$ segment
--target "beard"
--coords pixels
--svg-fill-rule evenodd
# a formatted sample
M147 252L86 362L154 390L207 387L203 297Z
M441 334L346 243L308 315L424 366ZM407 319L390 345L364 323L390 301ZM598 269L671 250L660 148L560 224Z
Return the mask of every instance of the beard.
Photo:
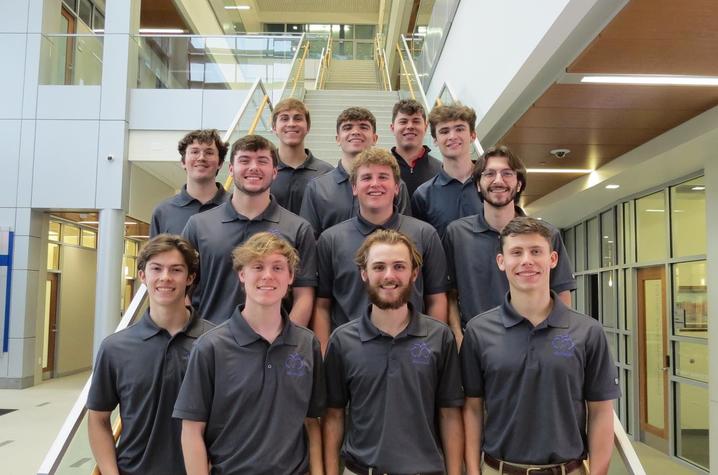
M499 200L493 198L489 192L491 185L488 190L480 186L479 190L482 196L484 201L495 207L500 208L505 206L510 205L514 202L516 197L519 184L512 189L508 186L509 193L507 197L503 199Z
M257 189L252 189L250 190L245 187L241 181L235 181L235 188L240 192L246 195L251 196L255 196L260 195L266 192L271 187L271 183L267 185Z
M379 292L378 287L366 282L365 286L371 303L380 309L385 310L393 310L398 309L405 305L409 300L414 286L410 284L400 289L399 295L394 300L389 300L382 298Z

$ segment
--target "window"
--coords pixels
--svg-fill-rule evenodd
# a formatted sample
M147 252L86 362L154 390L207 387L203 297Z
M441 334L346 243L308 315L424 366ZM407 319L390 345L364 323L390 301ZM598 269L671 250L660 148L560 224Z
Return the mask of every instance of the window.
M614 208L601 214L600 218L601 222L601 267L606 267L615 265L617 261L616 256L616 226Z
M86 25L90 26L92 25L93 7L93 3L89 0L79 0L79 8L77 12L79 17Z
M80 243L80 229L79 227L67 224L62 224L62 241L64 244L79 245Z
M60 266L60 248L59 244L53 243L48 243L47 268L47 270L59 270Z
M59 242L61 237L61 223L51 220L49 223L48 240L51 241Z
M677 455L681 458L688 460L709 470L709 450L708 443L709 429L708 392L706 388L687 384L676 384L675 388L676 400L675 399Z
M666 214L666 206L664 193L661 191L636 200L636 228L637 250L637 261L641 262L661 260L667 258Z
M703 176L670 188L671 204L671 229L673 257L679 257L706 254L706 238L707 234L706 223L705 182Z
M598 218L592 218L587 222L586 229L588 248L587 246L588 269L598 269L601 265L599 255L600 250L599 245L599 238L600 234Z
M675 334L680 335L707 339L708 321L708 308L706 278L706 261L699 261L673 264L673 321Z
M97 244L97 233L94 231L86 229L81 229L81 245L84 247L95 249Z

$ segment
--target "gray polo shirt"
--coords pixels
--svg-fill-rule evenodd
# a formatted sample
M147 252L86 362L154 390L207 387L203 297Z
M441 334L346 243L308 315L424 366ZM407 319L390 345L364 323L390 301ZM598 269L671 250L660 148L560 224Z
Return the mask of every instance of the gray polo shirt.
M478 214L457 220L449 225L443 243L447 258L447 266L452 287L458 290L458 300L462 326L475 316L501 304L505 293L510 289L505 273L500 270L496 262L496 256L500 251L500 234L487 224L482 207ZM559 231L544 221L552 230L552 249L557 251L559 257L557 266L550 273L550 285L552 290L558 293L577 288L572 266ZM516 207L516 216L526 216L521 208Z
M359 202L353 195L349 175L340 162L338 166L332 171L309 182L306 188L299 215L307 220L312 226L317 236L330 227L357 215L359 211ZM411 215L410 199L405 182L401 181L399 194L394 201L401 214Z
M392 147L391 151L400 166L401 176L402 180L406 183L409 195L412 196L417 188L422 184L436 176L442 169L442 162L430 155L431 148L423 146L424 154L416 160L412 168L397 151L397 147Z
M318 280L317 297L331 298L331 319L333 328L359 317L369 302L367 293L358 268L354 261L355 254L368 235L378 229L390 229L402 232L412 239L423 258L423 265L420 273L414 284L414 288L410 300L416 309L423 312L424 308L423 296L446 292L449 287L445 255L436 231L429 225L414 218L399 214L395 211L391 218L382 225L374 225L359 215L326 230L320 237L317 245L318 265Z
M191 355L186 376L176 403L173 418L206 422L204 437L213 474L304 474L308 472L308 452L303 419L321 417L325 406L325 387L320 345L311 331L293 324L283 313L283 330L271 344L254 332L242 315L243 308L238 305L230 319L199 339Z
M106 338L102 343L97 356L86 405L88 409L99 411L112 411L119 405L123 428L117 449L117 464L122 474L185 473L180 439L181 425L172 418L172 410L184 376L190 352L197 338L214 326L201 318L193 311L186 327L173 337L154 323L147 311L137 323Z
M226 192L224 188L220 183L216 183L217 192L213 198L204 204L199 201L188 194L186 183L178 194L162 202L156 206L152 213L150 229L150 238L162 233L177 234L181 233L190 217L201 212L214 208L228 200L231 194Z
M476 214L482 209L482 202L475 182L470 178L463 183L451 177L442 169L437 175L417 188L412 197L412 215L434 226L441 237L443 237L447 227L450 223L459 218Z
M437 423L437 408L463 406L463 395L458 357L454 338L448 326L430 317L412 311L411 319L406 329L394 338L378 330L371 320L368 308L361 317L338 328L331 336L325 360L327 388L327 406L341 409L349 403L349 423L342 449L342 457L364 466L378 468L377 473L409 473L444 472L444 460Z
M279 205L296 214L299 214L303 196L307 184L313 179L333 170L333 166L325 162L314 157L309 149L305 149L307 159L295 169L282 162L280 157L277 176L271 186L271 193L276 199Z
M244 302L245 294L242 286L232 266L231 254L233 249L258 232L267 231L281 236L297 249L300 259L299 268L296 272L293 285L297 287L316 287L316 242L311 228L306 221L283 208L272 200L267 208L258 216L251 220L237 212L229 201L213 209L190 218L182 234L200 253L200 281L192 296L193 305L207 319L216 323L221 323L231 315L236 305Z
M494 458L516 463L535 464L553 464L586 457L588 449L586 430L586 401L604 401L620 397L616 367L610 353L605 334L598 322L567 307L552 292L553 308L546 320L535 327L512 307L507 293L503 304L471 320L467 326L461 350L461 361L464 387L467 397L483 398L487 415L484 428L483 450Z

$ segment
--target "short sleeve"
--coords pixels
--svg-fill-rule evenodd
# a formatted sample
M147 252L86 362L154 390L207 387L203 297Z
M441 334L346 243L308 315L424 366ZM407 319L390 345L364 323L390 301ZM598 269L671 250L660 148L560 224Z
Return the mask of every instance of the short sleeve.
M340 347L336 337L336 331L330 339L325 357L324 364L326 384L327 403L327 407L336 408L343 408L347 405L349 398L347 384L345 377Z
M454 337L450 330L444 327L443 344L442 346L444 359L440 374L437 397L437 405L440 407L461 407L464 403L464 395L462 386L461 367Z
M173 418L204 422L209 419L213 397L215 368L213 349L210 345L204 344L201 336L191 351L186 373L174 407Z
M111 357L108 353L107 345L104 341L98 352L87 399L86 407L91 410L100 411L111 411L115 409L119 403L119 395L117 389L116 379L117 375L112 365Z
M462 378L466 397L484 397L484 386L483 373L480 356L481 353L479 341L476 330L471 327L467 327L461 348L460 355Z
M426 205L422 187L420 186L414 193L411 198L412 216L425 222L428 222L426 214Z
M576 280L574 276L572 265L559 230L554 230L552 242L553 248L558 253L558 262L556 267L550 271L550 285L552 290L558 293L568 290L573 290L577 288Z
M181 234L200 254L200 261L201 263L202 256L198 245L195 221L194 216L190 217ZM201 274L199 279L195 284L191 297L192 306L197 309L200 309L202 289L207 286L203 284Z
M440 240L436 231L432 228L427 228L423 233L425 237L426 245L423 258L422 272L424 285L424 294L428 295L446 292L449 287L447 264L446 256Z
M453 237L453 227L450 225L447 229L442 241L443 247L445 253L447 273L447 279L449 288L453 289L457 289L456 276L456 271L454 258Z
M588 401L601 401L617 399L620 395L620 391L618 383L617 369L609 349L605 333L598 325L592 325L589 331L586 343L586 366L584 372L585 376L584 383L584 398Z
M407 186L405 182L401 179L399 193L396 200L396 203L399 213L406 216L412 216L411 202Z
M334 276L332 258L332 246L328 233L322 233L317 244L317 266L318 276L317 297L324 298L332 298Z
M320 345L316 337L312 337L313 364L313 379L312 392L308 410L307 417L316 418L323 416L326 406L326 389L324 377L324 368L322 360Z
M161 233L160 228L160 210L157 206L153 211L151 218L150 229L150 238L154 237Z
M300 209L299 216L308 221L313 230L315 237L318 236L321 230L321 223L315 201L317 189L315 181L313 180L308 183L304 192Z
M293 285L296 287L316 287L317 283L317 258L316 241L315 236L310 226L306 223L302 223L297 233L296 246L300 258L299 267Z

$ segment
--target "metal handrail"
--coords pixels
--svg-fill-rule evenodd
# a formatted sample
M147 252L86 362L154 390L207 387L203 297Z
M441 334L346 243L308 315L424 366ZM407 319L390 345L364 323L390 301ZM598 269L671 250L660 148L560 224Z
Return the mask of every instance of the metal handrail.
M408 68L407 68L405 64L405 69L406 69L410 69L412 76L416 81L424 107L428 110L430 109L428 106L429 104L423 87L419 78L418 72L412 56L408 47L405 36L402 34L399 43L397 46L401 45L407 53L406 61L408 64ZM402 55L400 47L400 58L402 58L402 64L404 60ZM408 76L407 75L407 79L410 80Z
M304 51L297 67L297 71L295 73L294 77L291 91L288 97L293 97L296 88L300 73L303 71L305 61L310 48L310 43L306 42L304 46Z
M326 78L332 57L332 41L333 43L331 33L328 38L327 45L324 51L324 55L320 64L320 69L318 73L318 87L315 89L323 89L325 84Z
M401 48L398 43L396 46L400 61L400 65L403 72L402 74L405 76L406 80L412 99L416 100L416 95L413 88L411 79L407 70L407 67L405 63Z
M290 73L294 68L297 63L297 59L303 46L306 41L306 34L302 32L298 46L294 54L292 61L292 66L290 69ZM287 89L288 84L291 78L291 73L289 74L285 80L282 86L282 93L280 97L284 97L284 94Z
M386 91L391 91L391 80L388 69L388 65L386 59L384 50L381 45L381 33L376 33L374 40L374 55L378 73L381 77L385 92Z
M320 61L315 80L314 87L315 90L319 89L320 73L322 70L325 59L325 48L322 48L320 55Z

